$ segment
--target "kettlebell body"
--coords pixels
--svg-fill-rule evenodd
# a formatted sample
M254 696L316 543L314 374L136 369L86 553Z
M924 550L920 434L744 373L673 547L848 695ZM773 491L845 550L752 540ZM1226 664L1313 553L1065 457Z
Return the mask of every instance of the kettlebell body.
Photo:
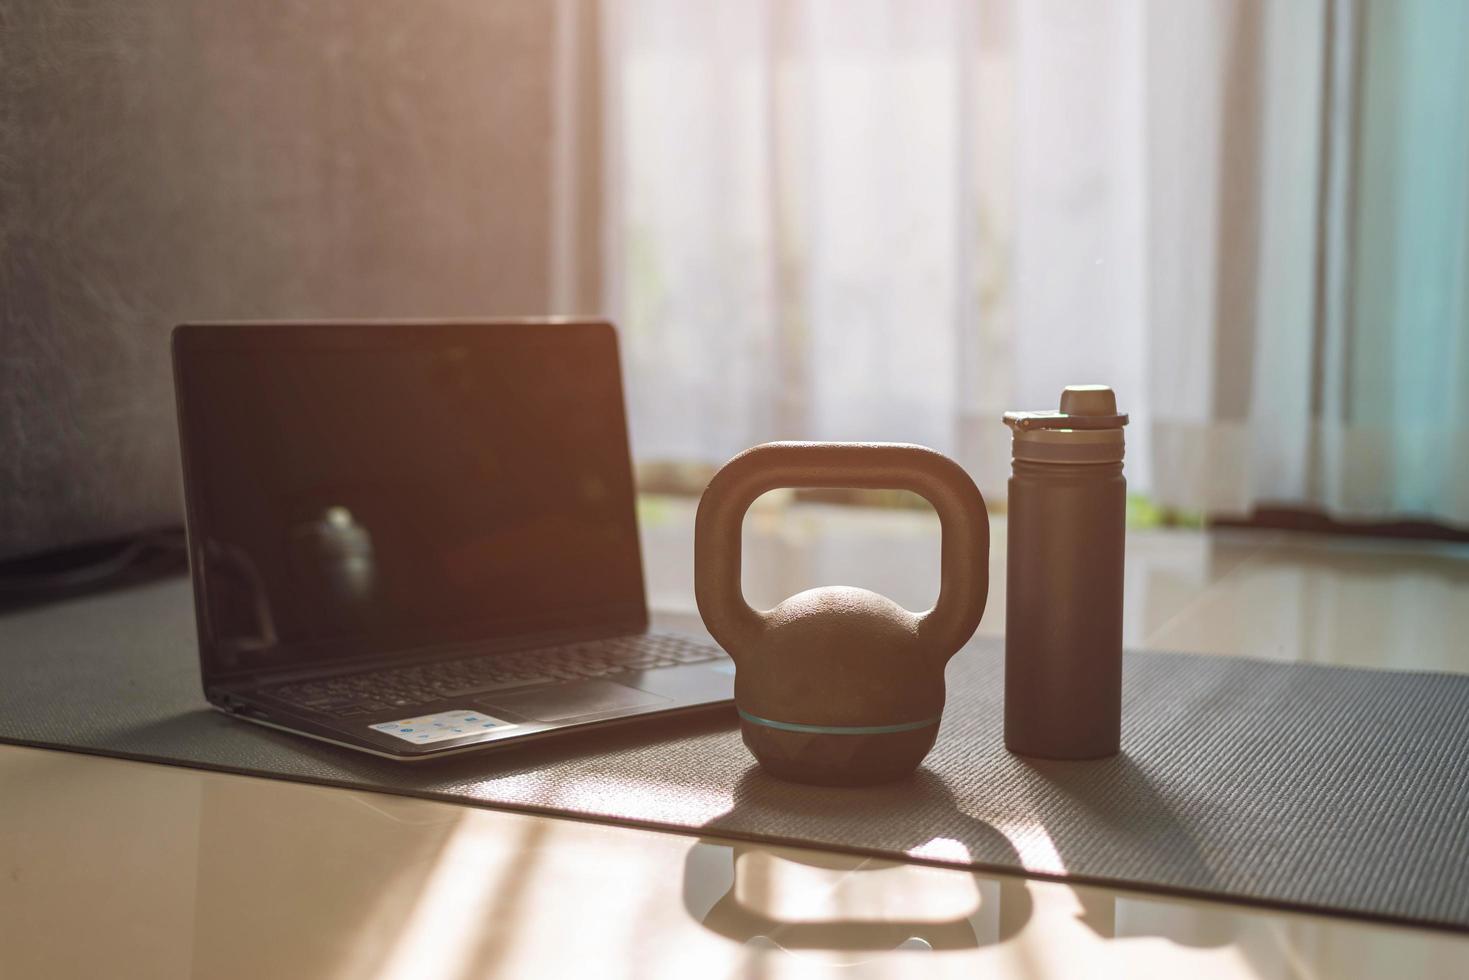
M912 772L933 745L943 712L945 664L971 636L983 615L988 580L988 522L983 498L962 467L935 451L914 445L846 443L772 443L752 448L731 460L715 475L700 501L695 534L695 589L699 610L710 633L736 662L735 693L744 742L769 773L800 782L852 785L891 781ZM939 515L943 531L940 595L932 610L916 615L877 593L850 587L823 587L802 592L765 611L752 610L744 600L740 582L741 521L750 504L765 491L782 487L909 489L928 499Z

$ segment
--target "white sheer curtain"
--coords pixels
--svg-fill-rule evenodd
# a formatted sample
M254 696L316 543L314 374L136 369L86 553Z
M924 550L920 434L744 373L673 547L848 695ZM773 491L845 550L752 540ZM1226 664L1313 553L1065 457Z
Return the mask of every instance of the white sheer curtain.
M1464 6L1432 0L1158 0L790 0L609 0L604 10L607 155L607 295L626 332L635 446L640 458L715 461L768 438L893 439L924 442L958 455L988 494L1002 494L1009 461L1003 409L1050 407L1065 383L1109 382L1132 413L1128 471L1132 487L1168 504L1218 513L1244 512L1259 501L1322 505L1344 514L1400 513L1469 521L1469 434L1462 403L1469 384L1469 176L1469 29ZM1458 411L1426 413L1424 399Z

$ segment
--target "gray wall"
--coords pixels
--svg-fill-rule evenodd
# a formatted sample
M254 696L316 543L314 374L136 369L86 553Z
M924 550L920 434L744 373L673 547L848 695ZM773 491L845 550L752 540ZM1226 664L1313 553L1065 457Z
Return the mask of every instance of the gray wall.
M179 521L179 494L167 333L176 321L204 318L522 314L548 311L554 67L558 4L533 0L217 0L0 0L0 558Z

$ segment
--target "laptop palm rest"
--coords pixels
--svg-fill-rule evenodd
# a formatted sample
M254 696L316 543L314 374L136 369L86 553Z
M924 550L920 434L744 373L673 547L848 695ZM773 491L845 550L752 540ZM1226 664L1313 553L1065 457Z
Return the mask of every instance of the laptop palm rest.
M509 694L485 699L483 703L491 709L498 709L543 722L555 722L591 715L652 706L668 702L668 698L608 681L594 680L541 688L517 694Z

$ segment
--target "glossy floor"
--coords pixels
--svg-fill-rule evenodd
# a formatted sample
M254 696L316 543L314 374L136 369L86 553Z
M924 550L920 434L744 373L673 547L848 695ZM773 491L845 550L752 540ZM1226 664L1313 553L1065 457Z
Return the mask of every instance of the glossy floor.
M1272 531L1161 529L1129 532L1126 551L1124 642L1130 647L1381 668L1469 672L1469 545L1343 538ZM784 504L779 492L761 497L745 522L743 586L750 604L765 608L800 590L827 584L856 585L883 593L910 609L928 608L938 594L940 529L933 512ZM657 608L694 611L692 584L693 499L658 497L644 498L641 515L651 603ZM1003 636L1005 619L1006 522L1002 514L992 516L989 598L979 634Z
M1231 906L691 837L45 751L0 749L0 840L5 848L0 906L0 974L9 977L389 977L776 977L838 972L841 976L1294 977L1460 976L1469 958L1469 937Z
M1075 886L694 837L0 745L0 977L457 977L898 975L1288 977L1464 976L1469 936L1108 889ZM1130 645L1382 667L1469 670L1469 548L1362 543L1270 533L1162 531L1129 535L1126 629ZM879 589L911 607L925 606L937 592L938 526L930 514L782 505L760 505L746 523L746 596L762 606L809 586L842 582ZM690 610L692 501L644 501L645 554L654 604ZM996 519L990 604L981 631L1003 633L1005 522Z

